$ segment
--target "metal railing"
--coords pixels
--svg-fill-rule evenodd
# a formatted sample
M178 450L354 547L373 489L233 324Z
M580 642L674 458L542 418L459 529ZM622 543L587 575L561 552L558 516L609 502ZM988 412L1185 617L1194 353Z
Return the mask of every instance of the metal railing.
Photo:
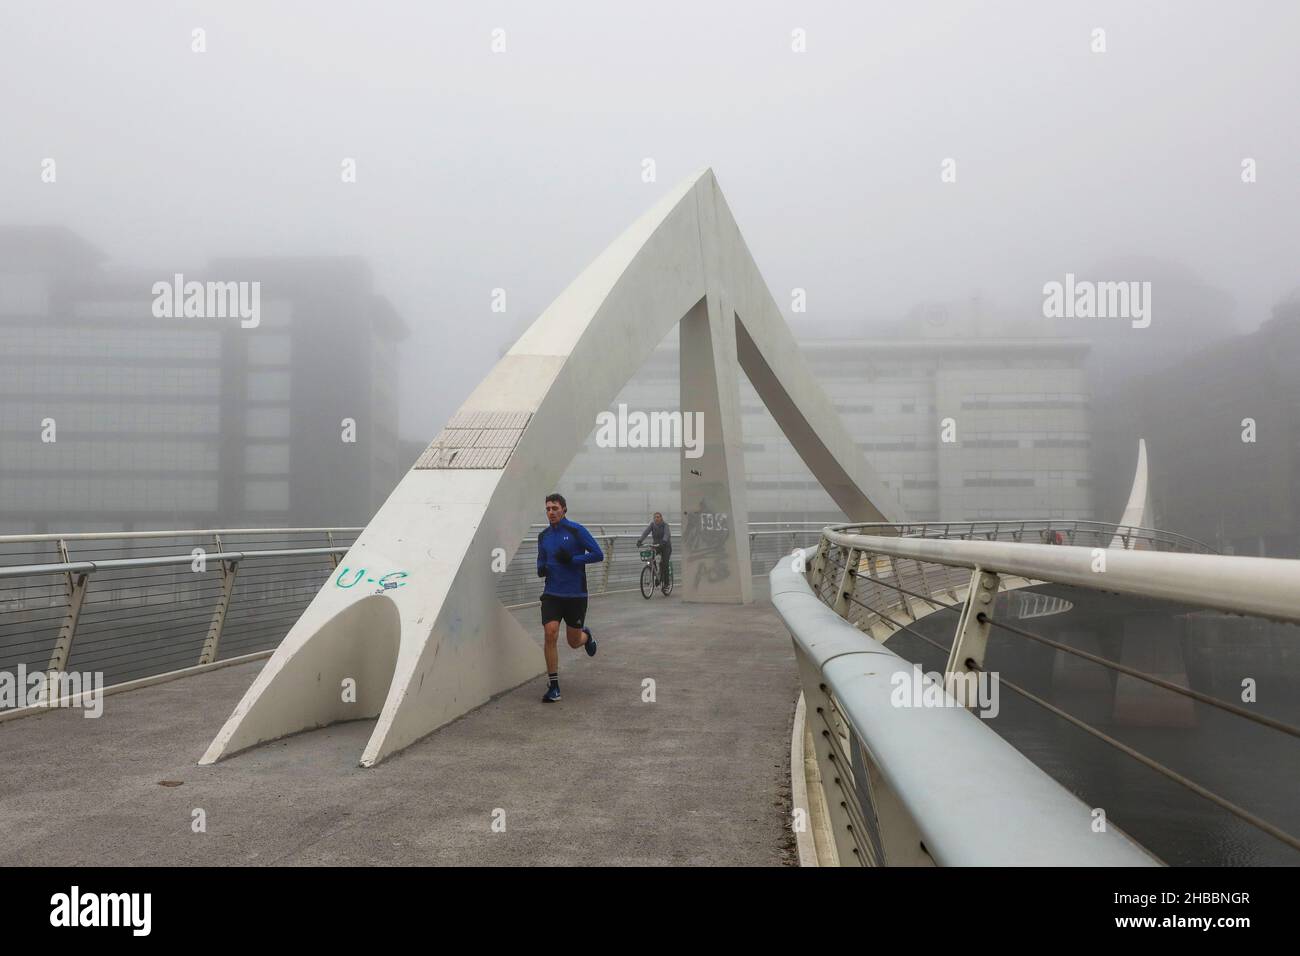
M1196 539L1173 532L1087 520L1061 519L989 519L973 521L882 523L861 523L836 526L843 532L937 538L948 540L1002 540L1024 543L1063 544L1077 546L1199 553L1218 553L1211 546Z
M603 562L586 567L589 594L598 595L638 589L642 563L636 542L646 525L586 525L607 556ZM752 575L765 575L776 560L796 548L816 544L825 525L820 522L754 522L749 525L748 537ZM538 601L541 587L535 571L536 535L544 526L536 524L521 544L497 586L497 594L504 604L513 607ZM673 546L672 573L680 580L682 551L680 527L671 524Z
M1043 773L1022 757L1019 764L1004 751L1011 745L959 704L973 700L970 689L993 674L985 659L991 629L1015 635L1297 739L1295 726L1036 633L1019 622L1070 610L1066 599L1009 601L1007 592L1048 583L1134 599L1173 602L1181 609L1206 609L1300 624L1300 561L1219 556L1197 541L1149 529L1121 528L1096 522L1054 523L1077 544L1026 543L1045 530L1036 522L976 522L914 525L851 525L827 529L803 568L798 558L784 559L772 573L773 601L792 633L834 846L832 853L842 863L1074 862L1144 862L1136 852L1096 838L1082 803L1045 785ZM1290 847L1300 851L1300 839L1009 680L999 684ZM883 677L914 666L880 643L904 631L947 656L937 699L951 706L913 709L896 707ZM917 629L918 621L948 608L957 613L955 636L945 645ZM1016 811L1031 792L1040 804ZM947 768L940 776L929 772L936 763Z
M0 536L0 672L36 674L99 673L106 687L119 688L159 677L269 655L335 570L362 528L313 528L309 529L228 529ZM588 568L588 587L593 596L637 588L642 565L635 542L645 525L590 525L607 559ZM819 539L821 523L753 523L749 532L752 574L765 573L780 556ZM537 525L497 581L498 597L509 607L537 601L540 590L534 563ZM7 702L0 710L20 709Z
M12 536L0 536L0 672L98 672L106 685L122 685L157 674L244 657L273 647L302 612L361 530L356 528L317 528L309 529L230 529Z

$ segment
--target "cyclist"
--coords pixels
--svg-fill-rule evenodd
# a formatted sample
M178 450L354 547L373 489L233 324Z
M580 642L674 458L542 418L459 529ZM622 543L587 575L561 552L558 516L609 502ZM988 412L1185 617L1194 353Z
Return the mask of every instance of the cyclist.
M637 547L641 546L647 536L651 537L654 544L658 546L660 550L659 560L661 567L661 575L666 580L670 574L670 561L672 550L670 529L660 512L655 512L649 524L637 541Z
M542 702L555 702L561 699L558 677L558 634L561 621L565 622L567 642L574 649L585 646L588 656L596 656L597 645L590 629L584 623L588 602L585 565L605 560L601 548L585 527L567 518L567 502L560 493L546 495L545 504L548 526L538 536L537 575L545 578L544 592L541 596L541 610L545 642L544 651L548 674L548 686Z

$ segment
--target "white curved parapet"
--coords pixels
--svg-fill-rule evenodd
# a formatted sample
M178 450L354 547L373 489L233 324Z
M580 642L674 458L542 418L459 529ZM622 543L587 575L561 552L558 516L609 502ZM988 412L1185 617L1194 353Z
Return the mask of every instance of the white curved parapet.
M288 634L203 755L206 764L265 741L339 720L379 718L360 761L368 767L490 698L543 672L541 650L494 597L493 550L510 558L597 419L679 320L682 337L682 409L704 414L703 455L682 461L683 595L690 601L746 601L751 585L746 524L738 381L742 368L803 460L850 520L900 520L891 500L812 377L737 228L710 169L680 184L609 246L527 330L485 378L390 496Z

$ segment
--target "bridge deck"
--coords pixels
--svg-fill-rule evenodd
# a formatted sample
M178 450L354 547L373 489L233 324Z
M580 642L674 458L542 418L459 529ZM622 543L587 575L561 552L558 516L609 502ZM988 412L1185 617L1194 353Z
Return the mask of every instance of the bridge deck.
M601 644L594 661L561 643L562 703L543 706L541 679L506 693L370 771L355 765L374 722L346 723L271 743L211 767L198 767L197 760L262 664L242 665L106 698L102 718L91 720L70 709L1 724L0 865L407 864L695 864L752 865L789 863L789 729L797 682L789 636L764 600L748 607L685 605L678 599L625 594L593 599L589 620ZM515 612L541 642L537 608ZM641 702L643 678L655 679L657 702ZM191 832L193 809L206 811L207 833ZM493 809L505 809L506 832L491 832Z

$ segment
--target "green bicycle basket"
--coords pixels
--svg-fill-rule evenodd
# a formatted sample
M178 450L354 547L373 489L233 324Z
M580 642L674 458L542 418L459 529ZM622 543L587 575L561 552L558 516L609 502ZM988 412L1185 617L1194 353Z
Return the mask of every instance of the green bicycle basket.
M640 556L643 560L648 561L652 558L653 554L653 550L648 549L640 551Z

